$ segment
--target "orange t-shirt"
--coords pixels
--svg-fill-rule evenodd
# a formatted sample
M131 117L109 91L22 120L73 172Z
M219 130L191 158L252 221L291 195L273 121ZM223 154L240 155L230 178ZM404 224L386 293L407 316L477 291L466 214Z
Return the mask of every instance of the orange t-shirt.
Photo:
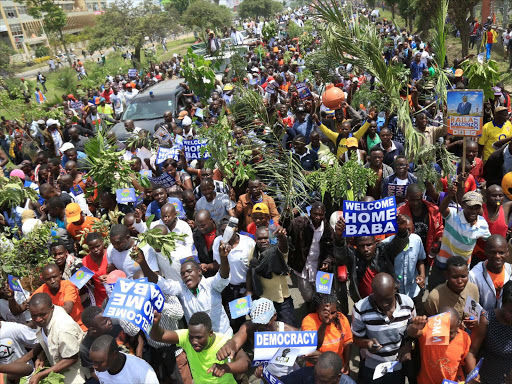
M332 351L339 355L343 360L343 352L344 346L353 342L353 338L350 325L348 320L340 311L338 314L341 327L341 330L337 328L335 324L331 324L327 325L322 346L318 350L322 352ZM317 313L312 313L303 318L301 329L303 331L317 331L320 327L322 323ZM307 363L308 366L314 366L310 363Z
M464 364L464 360L469 351L471 343L470 336L464 331L459 329L455 338L447 345L425 345L429 331L423 333L419 340L421 356L421 368L418 377L418 384L437 384L442 383L443 379L455 381L464 380L464 376L460 367ZM429 329L425 326L424 330Z
M81 302L79 292L77 288L71 281L67 280L62 280L60 289L58 293L54 296L50 291L47 285L48 284L44 284L34 291L34 294L39 293L47 293L51 298L53 305L63 306L65 302L69 301L73 302L73 308L70 315L78 324L82 329L83 331L87 331L87 327L83 324L81 319L81 315L84 309Z
M488 273L495 287L496 293L496 297L498 300L501 296L501 292L505 282L505 269L503 268L501 272L502 273L497 274L490 272L492 271L487 270ZM487 260L486 263L487 265Z
M99 222L99 219L93 217L87 216L86 216L83 223L81 225L77 225L73 223L68 224L66 228L69 233L73 238L76 241L80 240L80 238L85 228L90 228L92 231L92 227L95 222Z

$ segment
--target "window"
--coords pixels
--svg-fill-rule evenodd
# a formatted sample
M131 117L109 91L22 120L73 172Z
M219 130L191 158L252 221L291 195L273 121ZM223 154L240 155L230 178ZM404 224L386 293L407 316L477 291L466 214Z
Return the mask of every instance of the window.
M12 35L15 36L23 36L23 32L22 28L20 24L10 24L9 26L11 30Z
M29 14L27 12L27 7L25 6L19 6L17 7L18 9L18 13L21 15Z
M17 18L17 16L16 11L14 6L6 6L8 7L4 7L4 11L6 15L7 18Z

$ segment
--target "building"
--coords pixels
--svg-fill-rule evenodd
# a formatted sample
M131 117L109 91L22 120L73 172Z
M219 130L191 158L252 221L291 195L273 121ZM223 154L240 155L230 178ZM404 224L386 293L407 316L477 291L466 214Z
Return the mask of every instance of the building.
M28 54L30 50L34 50L39 45L48 45L48 39L45 33L42 20L36 19L27 14L27 7L12 0L0 0L0 40L21 53ZM94 25L96 15L100 14L107 6L106 0L55 0L56 4L60 5L66 13L68 17L68 22L64 30L65 34L72 34L80 32L84 27Z

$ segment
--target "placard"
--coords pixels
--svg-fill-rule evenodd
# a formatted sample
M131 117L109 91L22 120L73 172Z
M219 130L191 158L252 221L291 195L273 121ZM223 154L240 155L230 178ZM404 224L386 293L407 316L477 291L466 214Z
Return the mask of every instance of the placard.
M479 372L483 363L484 358L482 357L479 361L475 367L467 376L465 382L465 384L468 384L479 375Z
M176 146L176 145L171 148L169 148L159 147L156 157L155 162L157 165L162 163L166 160L170 158L174 158L172 159L177 160L179 159L180 152L182 147L180 146Z
M23 293L23 289L21 285L21 282L19 278L11 275L8 275L8 283L10 288L14 291L21 292Z
M401 363L398 361L391 361L389 362L385 362L377 365L374 371L373 378L373 380L376 380L384 376L385 374L400 370L401 368Z
M282 381L281 381L271 373L268 370L266 364L263 369L263 377L268 384L283 384Z
M116 199L117 203L121 204L125 204L135 202L137 199L136 195L135 190L134 188L126 188L122 189L117 189L116 192Z
M280 348L272 358L269 362L269 364L273 364L287 366L292 367L294 364L298 356L298 349L286 348Z
M154 317L154 310L161 312L163 308L165 299L160 289L156 284L148 282L139 282L128 279L118 279L114 286L113 290L109 297L108 303L104 311L103 317L118 318L128 321L144 331L148 335L152 325Z
M333 274L327 272L317 271L316 280L316 292L325 294L329 294L331 293L333 278Z
M401 198L406 198L407 189L408 185L388 184L387 189L387 195L389 196L393 196Z
M395 197L391 196L383 199L371 202L363 202L349 201L345 200L343 206L343 215L346 226L342 236L346 237L367 236L393 233L397 233L397 210Z
M183 147L185 151L185 155L187 160L203 159L207 159L212 156L206 151L201 155L201 151L202 148L207 146L207 141L200 139L194 139L192 140L183 140Z
M87 268L88 267L83 266L70 277L69 279L79 290L94 276L94 272Z
M483 106L484 98L483 90L449 90L447 93L447 106L448 134L456 136L466 136L475 137L481 135L483 123L483 114L484 110Z
M136 77L138 72L137 69L135 69L131 68L133 69L128 69L128 75L130 78L134 78Z
M466 299L464 310L464 312L468 314L479 322L483 308L481 305L470 296L468 295Z
M316 351L317 347L317 331L292 331L288 332L255 332L254 337L254 361L269 361L276 353L281 348L296 348L299 350L298 355L301 356Z
M429 317L427 324L425 328L427 338L425 345L449 345L450 329L450 322L451 316L450 312L445 312Z
M300 98L302 99L306 99L310 97L312 95L310 90L307 85L306 82L302 82L300 83L296 83L296 87Z
M170 140L171 136L169 132L165 129L163 127L159 127L155 132L153 136L162 142L167 142Z
M236 299L230 302L229 303L229 308L231 319L236 319L245 316L249 314L252 301L250 295L244 297Z
M176 182L175 178L166 172L157 177L148 177L151 183L161 186L165 188L170 188L174 186Z
M145 176L149 178L152 177L152 170L143 169L142 168L139 172L141 176Z

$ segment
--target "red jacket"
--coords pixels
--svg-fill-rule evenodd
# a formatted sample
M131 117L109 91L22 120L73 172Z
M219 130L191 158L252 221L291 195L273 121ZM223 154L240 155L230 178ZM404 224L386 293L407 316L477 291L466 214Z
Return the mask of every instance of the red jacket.
M428 256L429 255L433 243L441 239L443 234L444 228L443 219L438 207L438 206L425 200L422 200L427 208L429 217L427 239L425 246L425 250ZM398 208L398 214L406 215L412 218L409 202L407 202L399 207ZM432 264L434 259L428 259L430 264Z

